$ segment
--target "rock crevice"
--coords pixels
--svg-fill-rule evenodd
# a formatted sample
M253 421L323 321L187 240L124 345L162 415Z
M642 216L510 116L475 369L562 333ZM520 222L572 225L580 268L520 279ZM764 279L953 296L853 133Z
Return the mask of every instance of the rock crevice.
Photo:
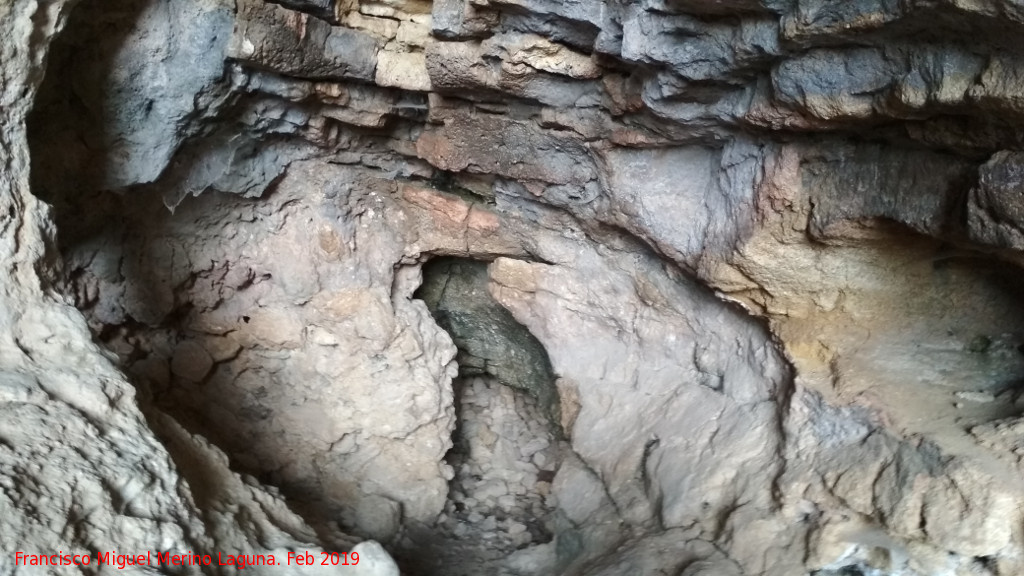
M0 308L0 498L13 513L0 522L4 549L190 549L277 553L297 548L368 551L362 574L396 574L389 549L407 573L775 575L820 574L1010 575L1022 572L1019 447L1024 330L1021 285L1024 54L1019 45L1024 13L1015 1L749 0L435 0L127 0L36 3L14 0L0 17L0 289L9 305Z

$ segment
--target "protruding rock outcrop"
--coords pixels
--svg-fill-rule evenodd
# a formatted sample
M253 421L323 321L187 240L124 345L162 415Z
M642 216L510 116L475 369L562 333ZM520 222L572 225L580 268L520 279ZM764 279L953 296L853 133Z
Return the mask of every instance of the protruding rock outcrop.
M302 545L344 549L372 537L402 555L405 571L437 574L408 558L437 549L431 533L458 549L497 543L458 567L511 574L1013 574L1023 571L1019 480L1021 382L1024 376L1024 11L1015 1L645 0L82 0L70 11L61 3L15 2L0 21L0 379L9 391L0 428L0 480L13 513L0 520L0 539L9 545L280 550ZM465 503L484 482L449 454L457 421L457 343L482 374L532 390L563 434L522 462L523 431L536 427L523 400L491 382L474 383L476 436L458 438L472 461L484 445L507 470L551 474L538 500L514 514L496 504L483 510ZM450 336L418 297L424 264L441 256L472 260L488 298L451 301L448 308L502 305L517 322L452 326ZM528 336L549 365L542 377L496 356ZM524 521L534 504L542 508L544 522Z

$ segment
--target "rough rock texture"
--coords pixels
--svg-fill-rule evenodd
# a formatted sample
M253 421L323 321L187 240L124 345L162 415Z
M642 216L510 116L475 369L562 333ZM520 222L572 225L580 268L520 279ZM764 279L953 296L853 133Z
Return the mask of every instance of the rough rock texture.
M449 445L453 413L449 365L455 351L448 337L432 322L424 304L409 299L416 284L412 271L394 271L402 257L403 231L387 224L403 217L388 193L391 182L368 179L366 172L342 166L293 165L270 200L258 203L230 196L204 196L180 206L172 219L155 196L151 206L129 204L115 210L128 216L122 228L102 219L89 226L101 239L67 260L82 272L74 284L77 304L96 310L96 328L120 326L107 336L126 369L152 395L154 404L225 449L244 470L282 487L286 495L306 495L305 506L347 527L359 526L360 518L403 508L406 518L424 521L434 518L444 505L448 469L440 462ZM151 238L126 251L108 252L103 246L142 236ZM367 183L357 191L351 190L353 180ZM394 533L375 533L375 537L389 539Z
M307 545L346 550L360 538L377 539L396 554L406 573L776 575L812 574L1011 575L1024 571L1020 473L1022 448L1024 175L1024 8L1014 0L754 0L383 0L83 0L74 6L16 1L0 7L0 203L1 372L6 393L0 438L4 546L282 550ZM457 292L421 287L424 266L442 256L478 261L446 280ZM511 389L531 389L549 420L540 425L531 399ZM528 454L531 433L549 444ZM512 472L546 474L532 485Z
M454 576L469 576L482 573L499 573L522 567L526 561L548 560L552 546L539 546L552 540L551 529L557 529L557 499L552 493L552 482L561 463L565 445L559 442L552 430L548 415L531 395L485 376L455 381L459 425L453 435L454 447L447 457L455 471L448 503L434 528L410 533L401 547L409 551L407 557L399 556L411 565L413 573L442 573ZM527 553L513 554L523 548Z
M456 358L462 376L490 374L507 386L524 391L540 403L542 409L555 424L559 421L560 415L557 390L549 359L543 345L499 303L491 296L487 288L489 279L487 262L462 259L439 258L430 262L424 269L424 281L416 296L425 302L438 324L450 334L461 353Z
M0 403L0 479L2 511L0 573L82 573L74 566L19 568L15 554L90 554L96 566L101 553L141 554L158 552L237 555L266 554L285 564L288 550L304 549L319 555L319 537L275 493L231 471L222 452L160 413L146 410L146 403L90 337L79 313L50 289L52 231L46 207L30 193L25 119L45 61L47 41L66 16L64 3L13 2L0 7L2 102L4 114L0 121L0 198L4 215L0 274L4 303L0 317ZM328 567L335 574L397 575L397 568L378 544L369 541L355 547L368 561L355 568ZM332 545L351 545L354 541L339 533ZM316 573L315 567L291 567L293 573ZM211 572L235 571L235 566L213 566Z

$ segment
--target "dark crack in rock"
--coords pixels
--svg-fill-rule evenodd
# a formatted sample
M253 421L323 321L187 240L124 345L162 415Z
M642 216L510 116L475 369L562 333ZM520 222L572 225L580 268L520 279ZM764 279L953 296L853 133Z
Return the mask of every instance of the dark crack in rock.
M0 542L5 550L188 550L284 554L289 550L362 550L367 561L345 573L393 576L399 570L377 542L398 555L405 573L570 574L1009 576L1023 573L1020 510L1024 353L1022 151L1024 147L1024 10L1018 0L436 0L84 0L10 1L0 8L0 503ZM434 550L434 563L416 560L415 550Z
M438 324L450 334L459 351L457 358L460 376L464 378L484 374L494 376L501 383L528 394L539 403L541 411L555 423L559 422L560 410L554 375L544 347L508 310L495 301L488 290L488 263L454 258L439 258L428 263L424 268L424 281L416 296L424 300Z

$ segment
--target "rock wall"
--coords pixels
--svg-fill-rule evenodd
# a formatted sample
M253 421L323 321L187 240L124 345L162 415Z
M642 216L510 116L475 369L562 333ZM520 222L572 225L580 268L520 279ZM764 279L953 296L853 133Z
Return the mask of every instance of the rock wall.
M91 338L80 313L54 291L53 230L48 207L33 196L29 186L29 159L25 123L46 57L47 43L66 18L65 3L13 2L0 7L2 97L3 115L0 119L0 196L4 216L0 273L4 304L0 313L0 399L0 464L2 521L0 525L0 573L82 574L69 557L53 557L60 565L28 566L17 555L89 555L94 573L101 571L100 555L176 554L181 555L268 556L284 564L290 549L320 553L320 539L301 517L292 512L276 492L231 471L224 453L163 415L144 409L146 403ZM369 541L355 546L367 561L355 569L327 568L335 574L397 575L397 567L378 544ZM313 567L292 566L292 573L321 573ZM351 545L358 541L339 533L337 544ZM211 571L237 570L234 566L213 566Z
M1024 9L1014 0L641 0L280 0L81 0L78 4L16 2L4 8L0 148L0 282L5 294L0 370L7 391L0 448L8 520L0 521L4 546L285 549L309 545L345 551L363 537L383 542L409 574L454 573L444 560L470 548L458 570L494 574L1007 575L1024 572L1019 445L1024 367L1021 174ZM464 513L474 465L498 476L551 471L540 519ZM528 402L478 383L467 445L477 464L449 453L461 417L453 377L483 356L485 372L510 385L552 380L533 396L549 414L549 430L529 418ZM420 287L425 263L440 256L477 260L488 277L455 276L473 296L444 302L446 313L470 317L468 333L433 319ZM528 432L547 442L551 468L520 460ZM514 354L525 330L545 349L524 361ZM500 305L515 319L480 323ZM547 537L515 538L512 521Z

